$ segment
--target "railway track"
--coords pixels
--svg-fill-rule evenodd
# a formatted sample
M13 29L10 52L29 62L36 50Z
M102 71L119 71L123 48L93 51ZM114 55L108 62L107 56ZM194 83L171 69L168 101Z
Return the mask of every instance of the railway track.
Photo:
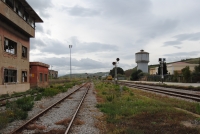
M119 82L119 84L129 86L127 87L131 87L144 90L153 92L157 93L166 94L166 95L178 97L191 100L195 101L200 102L200 91L194 91L184 90L171 88L167 88L155 86L144 85L140 84L135 84L131 82Z
M52 131L59 131L59 133L65 133L65 134L69 133L70 130L77 114L84 100L89 89L90 89L91 83L86 83L71 93L62 98L58 101L47 108L32 118L22 125L17 128L11 132L11 134L24 133L34 133L35 130L31 130L31 129L35 128L33 126L35 126L38 130L38 128L43 130L46 129L44 125L43 127L42 121L46 120L50 120L48 118L48 116L52 116L51 117L50 121L55 119L58 121L57 123L58 129L54 128L53 127ZM55 115L62 113L62 115L60 115L60 120L63 119L63 120L63 122L66 117L68 122L64 124L61 123L62 121L59 122L62 124L59 124L58 118L54 118ZM75 110L71 111L66 111L69 109L66 107L70 105L67 103L71 103ZM64 116L69 112L71 117ZM64 115L62 112L63 108L64 110ZM46 128L50 131L51 131L50 128ZM70 118L70 123L69 121ZM47 132L49 131L44 131ZM73 97L73 101L72 99ZM54 119L52 119L53 117ZM32 128L30 127L32 126ZM71 116L72 115L74 116Z

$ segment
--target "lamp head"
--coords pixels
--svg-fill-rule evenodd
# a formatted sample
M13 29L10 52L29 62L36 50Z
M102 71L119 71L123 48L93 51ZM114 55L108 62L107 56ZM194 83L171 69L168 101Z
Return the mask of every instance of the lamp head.
M115 63L117 62L112 62L113 65L117 64Z

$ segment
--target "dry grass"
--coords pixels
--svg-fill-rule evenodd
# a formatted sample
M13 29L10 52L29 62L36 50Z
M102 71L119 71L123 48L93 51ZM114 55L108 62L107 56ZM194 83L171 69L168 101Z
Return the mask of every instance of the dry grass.
M107 124L105 120L106 120L106 116L95 116L95 117L97 120L94 125L94 126L100 130L102 134L103 133L106 133L107 131L107 127L106 129L107 125Z
M71 120L72 119L67 118L62 120L61 120L55 123L57 125L63 125L67 127Z
M74 97L69 96L71 97L68 97L68 99L72 99Z
M41 103L39 106L40 109L44 109L45 108Z
M65 132L65 130L63 129L53 129L48 132L46 132L38 131L33 134L64 134Z
M75 119L74 124L77 125L81 125L85 124L85 122L80 120L81 119Z
M28 130L35 130L36 129L41 130L45 130L47 128L44 126L35 124L31 124L26 127Z

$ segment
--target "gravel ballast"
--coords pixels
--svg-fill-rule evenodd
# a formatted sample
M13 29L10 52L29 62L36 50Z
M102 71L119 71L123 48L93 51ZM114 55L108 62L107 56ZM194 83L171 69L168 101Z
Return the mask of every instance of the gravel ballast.
M81 98L86 90L86 88L82 88L81 91L73 95L68 99L56 106L32 124L28 125L29 129L34 129L32 130L24 130L23 132L24 134L41 133L49 132L58 133L63 133L67 126L69 120L74 113L75 110L78 105ZM98 116L102 116L102 113L98 111L99 110L95 107L97 102L95 95L94 87L93 83L79 112L77 117L75 120L77 123L77 119L79 121L78 126L76 122L75 124L77 125L73 125L71 131L70 129L70 133L92 134L101 133L99 129L94 126L98 122L102 123L94 117ZM4 129L0 130L0 133L5 134L12 132L15 129L26 122L26 121L42 111L65 96L72 92L78 88L78 86L76 86L70 89L65 93L61 93L51 98L45 98L39 101L35 102L33 110L28 112L28 119L23 121L21 120L15 121L11 123Z

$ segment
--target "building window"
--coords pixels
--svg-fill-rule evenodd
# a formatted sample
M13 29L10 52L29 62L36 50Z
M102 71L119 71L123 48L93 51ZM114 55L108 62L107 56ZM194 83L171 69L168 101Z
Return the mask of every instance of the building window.
M42 73L40 73L40 82L44 81L43 80L42 77L43 77Z
M22 71L22 82L27 82L27 71Z
M6 38L5 37L4 44L4 51L8 53L16 55L17 53L17 43L13 41Z
M10 7L13 9L14 7L14 0L5 0L5 3Z
M27 47L22 46L22 56L23 58L27 58Z
M13 82L17 82L17 70L4 69L4 82L7 83Z
M47 74L45 74L45 80L47 83Z

